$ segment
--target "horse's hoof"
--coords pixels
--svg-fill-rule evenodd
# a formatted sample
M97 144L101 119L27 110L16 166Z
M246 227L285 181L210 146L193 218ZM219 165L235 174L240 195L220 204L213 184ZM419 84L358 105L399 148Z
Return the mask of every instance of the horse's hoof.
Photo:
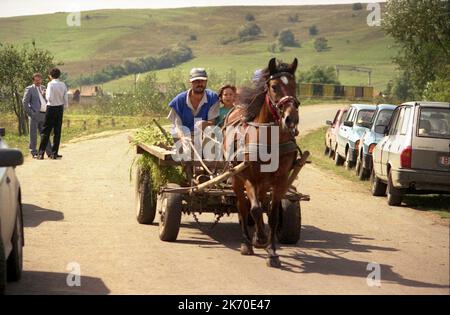
M270 267L277 268L281 267L281 262L278 256L273 256L275 257L270 257L266 259L267 266Z
M251 245L243 244L241 244L241 255L252 255L254 254L253 249Z

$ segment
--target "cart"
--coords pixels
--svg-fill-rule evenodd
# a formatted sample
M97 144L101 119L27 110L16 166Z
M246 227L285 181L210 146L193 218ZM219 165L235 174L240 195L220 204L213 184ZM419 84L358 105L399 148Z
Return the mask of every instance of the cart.
M147 170L138 167L136 179L136 219L141 224L153 224L157 212L159 216L159 236L161 240L171 242L176 240L179 232L182 214L193 215L198 222L196 214L207 213L212 213L216 215L215 226L222 216L237 213L236 198L229 179L237 174L248 166L245 161L232 167L228 161L195 160L187 162L175 161L172 157L174 152L162 146L136 143L136 154L149 154L156 157L160 167L173 166L173 165L182 166L186 176L186 187L171 182L158 190L157 194L153 193L151 176ZM295 186L291 185L281 203L280 212L280 221L277 236L278 241L283 244L294 244L299 241L301 232L301 210L300 201L309 201L310 197L297 192ZM304 152L291 174L290 180L291 184L304 164L308 162L309 152ZM270 191L263 203L265 210L270 202ZM209 174L204 171L205 167L212 170L213 174ZM131 135L128 140L134 141ZM254 224L250 218L250 224Z

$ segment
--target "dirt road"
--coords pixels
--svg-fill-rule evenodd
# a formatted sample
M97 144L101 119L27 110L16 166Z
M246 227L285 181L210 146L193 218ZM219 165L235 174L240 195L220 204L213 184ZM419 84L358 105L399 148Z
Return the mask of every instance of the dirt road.
M303 228L301 241L295 246L282 246L279 252L283 265L280 270L266 267L264 250L256 250L256 256L240 256L239 249L241 239L236 215L224 219L212 230L208 230L213 220L212 216L200 215L202 226L198 226L191 217L184 217L177 243L167 243L159 241L157 225L140 225L135 221L134 204L134 186L129 177L129 169L135 155L127 141L127 133L122 133L65 145L60 152L64 155L62 160L27 161L18 171L23 191L26 246L24 250L24 271L22 281L8 285L7 294L39 293L50 294L132 294L349 294L449 294L449 225L435 216L404 207L388 207L384 198L373 198L365 189L309 165L302 171L298 185L300 191L311 195L311 201L302 203ZM302 114L306 131L318 126L333 115L332 107L309 107ZM379 263L381 286L369 286L366 279L373 269L367 270L369 263ZM81 287L66 285L67 274L75 266L81 267Z

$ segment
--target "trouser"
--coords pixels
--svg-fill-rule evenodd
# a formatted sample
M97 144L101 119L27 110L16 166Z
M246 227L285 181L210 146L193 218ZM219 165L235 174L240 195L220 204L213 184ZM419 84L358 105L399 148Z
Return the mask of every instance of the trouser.
M44 123L41 135L41 143L39 149L39 154L43 155L45 149L48 144L51 131L53 130L54 136L53 138L52 155L56 155L58 154L61 136L61 132L63 117L63 104L58 106L47 106Z
M45 119L45 112L33 112L35 113L31 113L31 115L29 118L29 149L31 154L34 155L38 154L38 152L36 148L37 146L37 135L39 132L40 136L42 132ZM50 141L49 141L45 151L46 151L47 155L51 155L52 152L51 145Z

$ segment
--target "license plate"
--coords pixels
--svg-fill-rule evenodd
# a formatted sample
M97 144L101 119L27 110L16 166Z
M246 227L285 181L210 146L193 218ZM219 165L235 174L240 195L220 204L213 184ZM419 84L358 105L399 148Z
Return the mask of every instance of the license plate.
M439 159L439 163L443 166L444 166L448 167L449 165L449 161L450 157L448 156L441 156Z

